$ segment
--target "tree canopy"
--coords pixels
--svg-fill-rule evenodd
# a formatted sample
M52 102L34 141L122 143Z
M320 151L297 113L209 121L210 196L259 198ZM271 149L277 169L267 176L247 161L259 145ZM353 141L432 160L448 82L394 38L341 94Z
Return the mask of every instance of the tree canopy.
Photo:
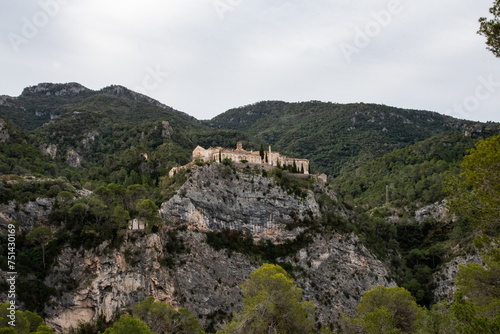
M462 165L464 170L459 179L454 179L451 184L448 190L452 195L450 197L450 206L453 212L462 217L467 219L474 224L475 228L492 236L500 235L500 176L498 172L500 169L500 136L496 136L481 141L476 144L476 148L470 150L469 155L465 156Z
M54 330L46 325L42 318L38 314L29 311L25 311L15 310L15 326L11 326L9 323L12 319L8 317L11 313L9 309L11 303L0 303L0 334L11 334L9 333L18 334L18 333L25 334L31 333L40 334L53 334Z
M479 20L480 24L480 28L478 33L486 37L487 39L486 44L488 45L487 49L491 51L496 57L500 57L500 0L495 0L493 5L489 11L494 16L491 20L485 17L481 17Z
M352 319L344 316L343 321L343 329L347 333L418 333L420 328L419 323L421 323L425 315L424 309L419 306L410 292L403 288L397 287L392 287L388 288L380 285L364 293L361 302L356 309L358 313L357 317Z
M289 274L282 268L278 265L264 264L252 273L249 280L242 285L245 309L234 317L232 322L228 324L222 333L244 333L248 334L255 333L313 333L313 325L314 327L313 315L315 307L312 302L302 302L302 290L297 288Z
M133 315L145 322L153 332L158 333L200 334L204 333L196 320L190 312L186 309L182 308L177 311L170 305L160 302L155 302L154 297L150 297L133 307Z
M105 330L104 334L132 334L130 333L139 334L154 334L148 327L145 322L141 320L137 317L132 317L129 313L121 316L119 320L114 323L112 327Z

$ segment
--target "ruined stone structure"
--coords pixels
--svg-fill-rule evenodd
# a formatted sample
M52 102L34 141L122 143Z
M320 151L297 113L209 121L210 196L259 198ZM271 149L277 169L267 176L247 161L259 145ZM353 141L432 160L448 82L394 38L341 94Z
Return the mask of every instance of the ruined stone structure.
M267 164L275 167L292 166L295 164L297 171L305 174L309 174L309 159L299 159L289 158L280 154L279 152L272 152L270 144L268 151L264 151L264 158L262 158L259 151L248 151L243 149L241 142L238 142L236 149L228 149L220 147L206 149L198 145L194 150L192 156L193 162L197 160L204 162L216 162L220 163L225 159L231 159L232 161L237 163L242 162L253 164ZM179 167L175 167L171 169L169 176L173 176L175 172L189 165Z
M145 222L139 219L135 218L135 219L129 221L129 224L128 229L131 230L144 230L146 225Z

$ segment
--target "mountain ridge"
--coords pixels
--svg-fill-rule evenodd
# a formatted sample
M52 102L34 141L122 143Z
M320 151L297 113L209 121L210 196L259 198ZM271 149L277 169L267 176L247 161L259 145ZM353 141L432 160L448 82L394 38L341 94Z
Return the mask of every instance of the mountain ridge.
M142 109L146 109L146 107L157 108L164 113L172 118L172 113L181 118L187 121L198 123L199 121L186 113L177 110L143 94L135 92L125 87L117 85L110 85L98 90L92 90L78 83L72 82L70 83L42 83L32 86L26 87L19 96L15 97L4 95L0 96L0 115L4 116L13 120L22 130L32 132L54 119L67 114L73 112L75 107L80 108L87 103L91 104L97 101L100 106L111 105L117 101L106 101L106 97L113 97L126 102L131 110L138 106ZM148 120L159 120L159 118L149 116ZM116 117L115 121L119 122L121 117ZM136 111L136 116L140 115Z
M242 131L272 145L281 152L310 159L313 165L320 171L335 177L348 170L352 170L374 158L446 131L453 130L464 131L476 124L485 124L466 120L461 120L434 112L418 110L403 109L384 105L359 103L351 104L342 104L315 101L288 103L281 101L262 101L254 104L232 109L205 123L215 128L222 128Z
M230 109L209 120L199 120L147 96L118 85L110 85L97 91L91 90L78 83L42 83L24 89L20 97L1 96L0 101L0 115L9 118L24 131L36 132L45 137L56 133L53 128L79 129L79 135L84 138L88 132L103 132L98 129L116 124L136 124L144 122L168 121L175 133L181 135L177 140L188 151L196 146L234 146L237 141L230 138L244 138L245 145L258 149L259 145L272 145L274 149L287 155L310 159L313 172L322 172L334 177L353 170L377 157L450 130L465 132L484 127L486 123L458 119L432 111L405 109L378 104L356 103L344 104L316 101L301 102L265 101ZM57 139L52 135L52 144Z

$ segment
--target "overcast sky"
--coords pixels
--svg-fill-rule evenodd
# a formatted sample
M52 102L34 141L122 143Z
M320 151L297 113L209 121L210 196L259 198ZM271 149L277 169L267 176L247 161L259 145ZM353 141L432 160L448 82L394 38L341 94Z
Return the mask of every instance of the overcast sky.
M486 49L485 38L476 34L479 17L486 16L494 0L199 0L0 0L0 95L19 96L24 87L43 82L77 82L91 89L97 90L112 84L118 84L146 94L172 107L201 119L209 119L231 108L266 100L302 101L317 100L344 103L357 102L376 103L405 108L429 110L471 120L500 121L500 60Z

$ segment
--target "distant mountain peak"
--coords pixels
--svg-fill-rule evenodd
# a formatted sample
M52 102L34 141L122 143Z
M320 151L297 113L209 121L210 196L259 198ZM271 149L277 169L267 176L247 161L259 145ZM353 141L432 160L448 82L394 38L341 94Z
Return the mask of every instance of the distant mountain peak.
M150 97L140 93L131 90L123 86L119 85L110 85L100 90L99 93L107 94L119 97L123 97L130 98L137 101L146 102L154 105L161 108L166 109L172 109L172 108Z
M73 82L71 83L41 83L37 85L28 87L23 90L21 96L34 95L45 95L64 96L68 96L77 95L85 91L90 91L89 89L78 83Z
M0 95L0 106L11 107L19 107L18 104L17 98L8 96L6 95ZM23 107L22 109L24 109Z

